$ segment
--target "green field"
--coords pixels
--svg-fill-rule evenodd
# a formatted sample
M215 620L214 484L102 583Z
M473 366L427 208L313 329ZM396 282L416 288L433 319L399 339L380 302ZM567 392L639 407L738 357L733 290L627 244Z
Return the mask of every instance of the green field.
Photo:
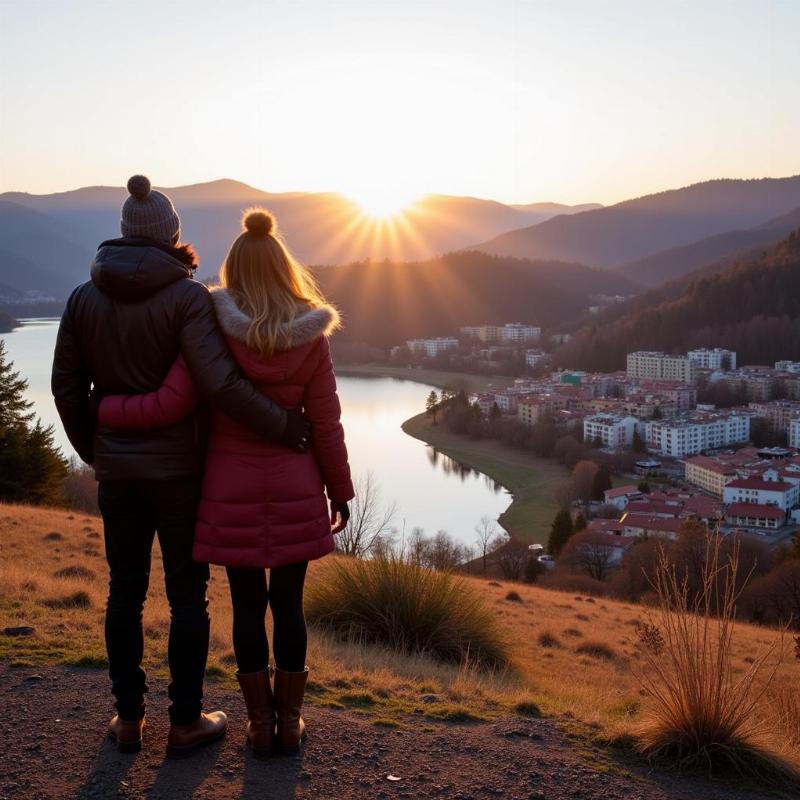
M407 420L402 427L406 433L427 443L463 464L470 466L491 477L511 492L514 498L512 503L499 519L500 524L510 533L526 541L546 544L552 520L558 508L554 492L569 476L564 467L553 460L540 458L492 440L474 440L454 434L442 426L434 426L424 413Z
M389 377L408 380L442 388L446 386L456 390L464 389L468 393L485 391L491 388L503 388L513 383L514 378L509 376L485 376L426 369L394 367L372 364L350 364L336 367L336 374L345 377Z

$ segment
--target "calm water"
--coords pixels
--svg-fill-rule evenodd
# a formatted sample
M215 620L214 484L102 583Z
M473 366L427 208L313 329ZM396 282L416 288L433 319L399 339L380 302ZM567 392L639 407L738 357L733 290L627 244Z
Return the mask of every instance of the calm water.
M473 528L482 515L498 516L509 504L510 496L489 478L463 467L417 440L404 434L400 427L403 421L423 410L424 402L432 387L417 383L386 378L373 379L342 377L338 379L348 448L354 476L360 476L371 470L379 483L384 503L395 502L398 510L393 523L400 533L419 525L430 535L442 528L469 545L474 541ZM58 322L51 320L29 320L12 333L0 335L16 368L29 382L28 396L42 420L55 426L57 442L68 455L73 453L61 428L49 390L50 368Z

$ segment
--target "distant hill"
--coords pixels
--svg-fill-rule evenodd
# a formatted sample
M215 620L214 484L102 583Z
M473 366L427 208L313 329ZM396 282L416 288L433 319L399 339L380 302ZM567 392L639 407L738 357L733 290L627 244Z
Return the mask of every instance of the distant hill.
M87 274L93 248L80 246L72 238L72 232L68 223L15 203L0 200L0 282L18 291L35 290L56 295L64 295Z
M698 275L671 298L665 293L678 287L677 281L633 300L617 319L602 318L580 330L572 341L562 347L555 356L559 365L594 370L612 370L624 368L626 352L647 348L679 353L700 346L724 346L736 350L739 364L755 363L769 364L779 359L800 359L800 228L762 254L708 276Z
M731 231L702 239L689 245L673 248L622 266L619 271L646 286L657 286L697 270L728 263L735 258L742 258L756 249L776 243L800 226L800 207L790 213L748 229Z
M788 213L800 206L800 175L786 178L750 180L715 180L622 202L618 204L568 216L561 215L541 223L495 237L471 247L493 254L536 259L558 259L607 268L625 265L671 248L682 246L722 233L749 228Z
M546 214L549 216L554 216L560 214L573 214L595 209L602 208L602 204L594 203L586 203L571 206L553 202L539 202L541 203L519 204L512 204L512 207L516 209L530 212Z
M406 263L370 262L318 269L317 273L323 290L344 313L345 327L340 336L344 339L386 346L403 343L410 338L451 334L461 325L518 321L558 328L585 313L593 294L610 293L629 294L637 288L627 277L589 268L582 265L550 261L528 261L490 256L479 252L452 253L430 261Z
M567 207L535 204L519 208L477 198L429 195L404 212L390 232L386 224L366 218L353 202L335 193L269 193L233 180L220 180L207 183L163 189L174 201L181 215L184 240L194 244L201 256L201 277L215 274L239 228L242 209L259 203L273 211L290 246L303 261L313 264L339 264L370 258L402 261L423 259L461 248L475 240L538 222L571 210ZM30 260L37 269L54 270L64 276L53 285L70 286L86 278L91 255L99 242L119 235L119 209L128 194L123 187L91 187L43 196L16 192L0 195L0 249ZM41 289L41 276L22 274L12 282L0 260L0 281L21 289ZM29 215L26 223L20 210L25 209Z

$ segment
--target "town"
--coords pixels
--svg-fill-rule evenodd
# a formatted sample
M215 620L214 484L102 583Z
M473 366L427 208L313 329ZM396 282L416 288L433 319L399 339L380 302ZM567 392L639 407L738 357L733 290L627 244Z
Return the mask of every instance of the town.
M458 365L467 357L488 361L513 354L525 363L530 374L502 387L470 395L469 402L485 418L512 418L529 427L545 421L605 455L632 453L631 470L618 470L632 479L630 484L606 489L602 500L588 506L588 530L611 537L676 537L688 518L728 533L735 531L755 535L772 544L791 539L800 526L800 362L780 361L771 366L738 366L736 352L722 348L699 348L680 355L646 351L628 353L626 370L612 373L593 373L565 370L548 371L549 354L542 348L542 329L532 325L512 323L461 328L459 337L408 340L407 352L445 365L449 354L458 354ZM625 548L614 547L621 559Z

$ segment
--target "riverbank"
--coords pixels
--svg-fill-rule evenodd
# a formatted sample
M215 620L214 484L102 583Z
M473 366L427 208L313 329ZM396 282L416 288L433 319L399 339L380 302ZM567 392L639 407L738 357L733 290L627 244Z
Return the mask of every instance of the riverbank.
M479 375L409 367L396 367L374 364L347 364L336 367L336 374L345 377L357 377L370 378L385 377L401 379L431 385L441 389L446 386L457 391L461 389L468 393L481 392L507 386L515 380L513 376Z
M514 496L511 504L498 520L504 529L514 536L528 542L546 544L552 520L558 509L556 490L569 476L563 466L554 461L520 451L495 440L473 440L454 434L441 425L434 425L424 412L404 422L402 428L406 434L425 442L444 454L488 476L506 488Z

